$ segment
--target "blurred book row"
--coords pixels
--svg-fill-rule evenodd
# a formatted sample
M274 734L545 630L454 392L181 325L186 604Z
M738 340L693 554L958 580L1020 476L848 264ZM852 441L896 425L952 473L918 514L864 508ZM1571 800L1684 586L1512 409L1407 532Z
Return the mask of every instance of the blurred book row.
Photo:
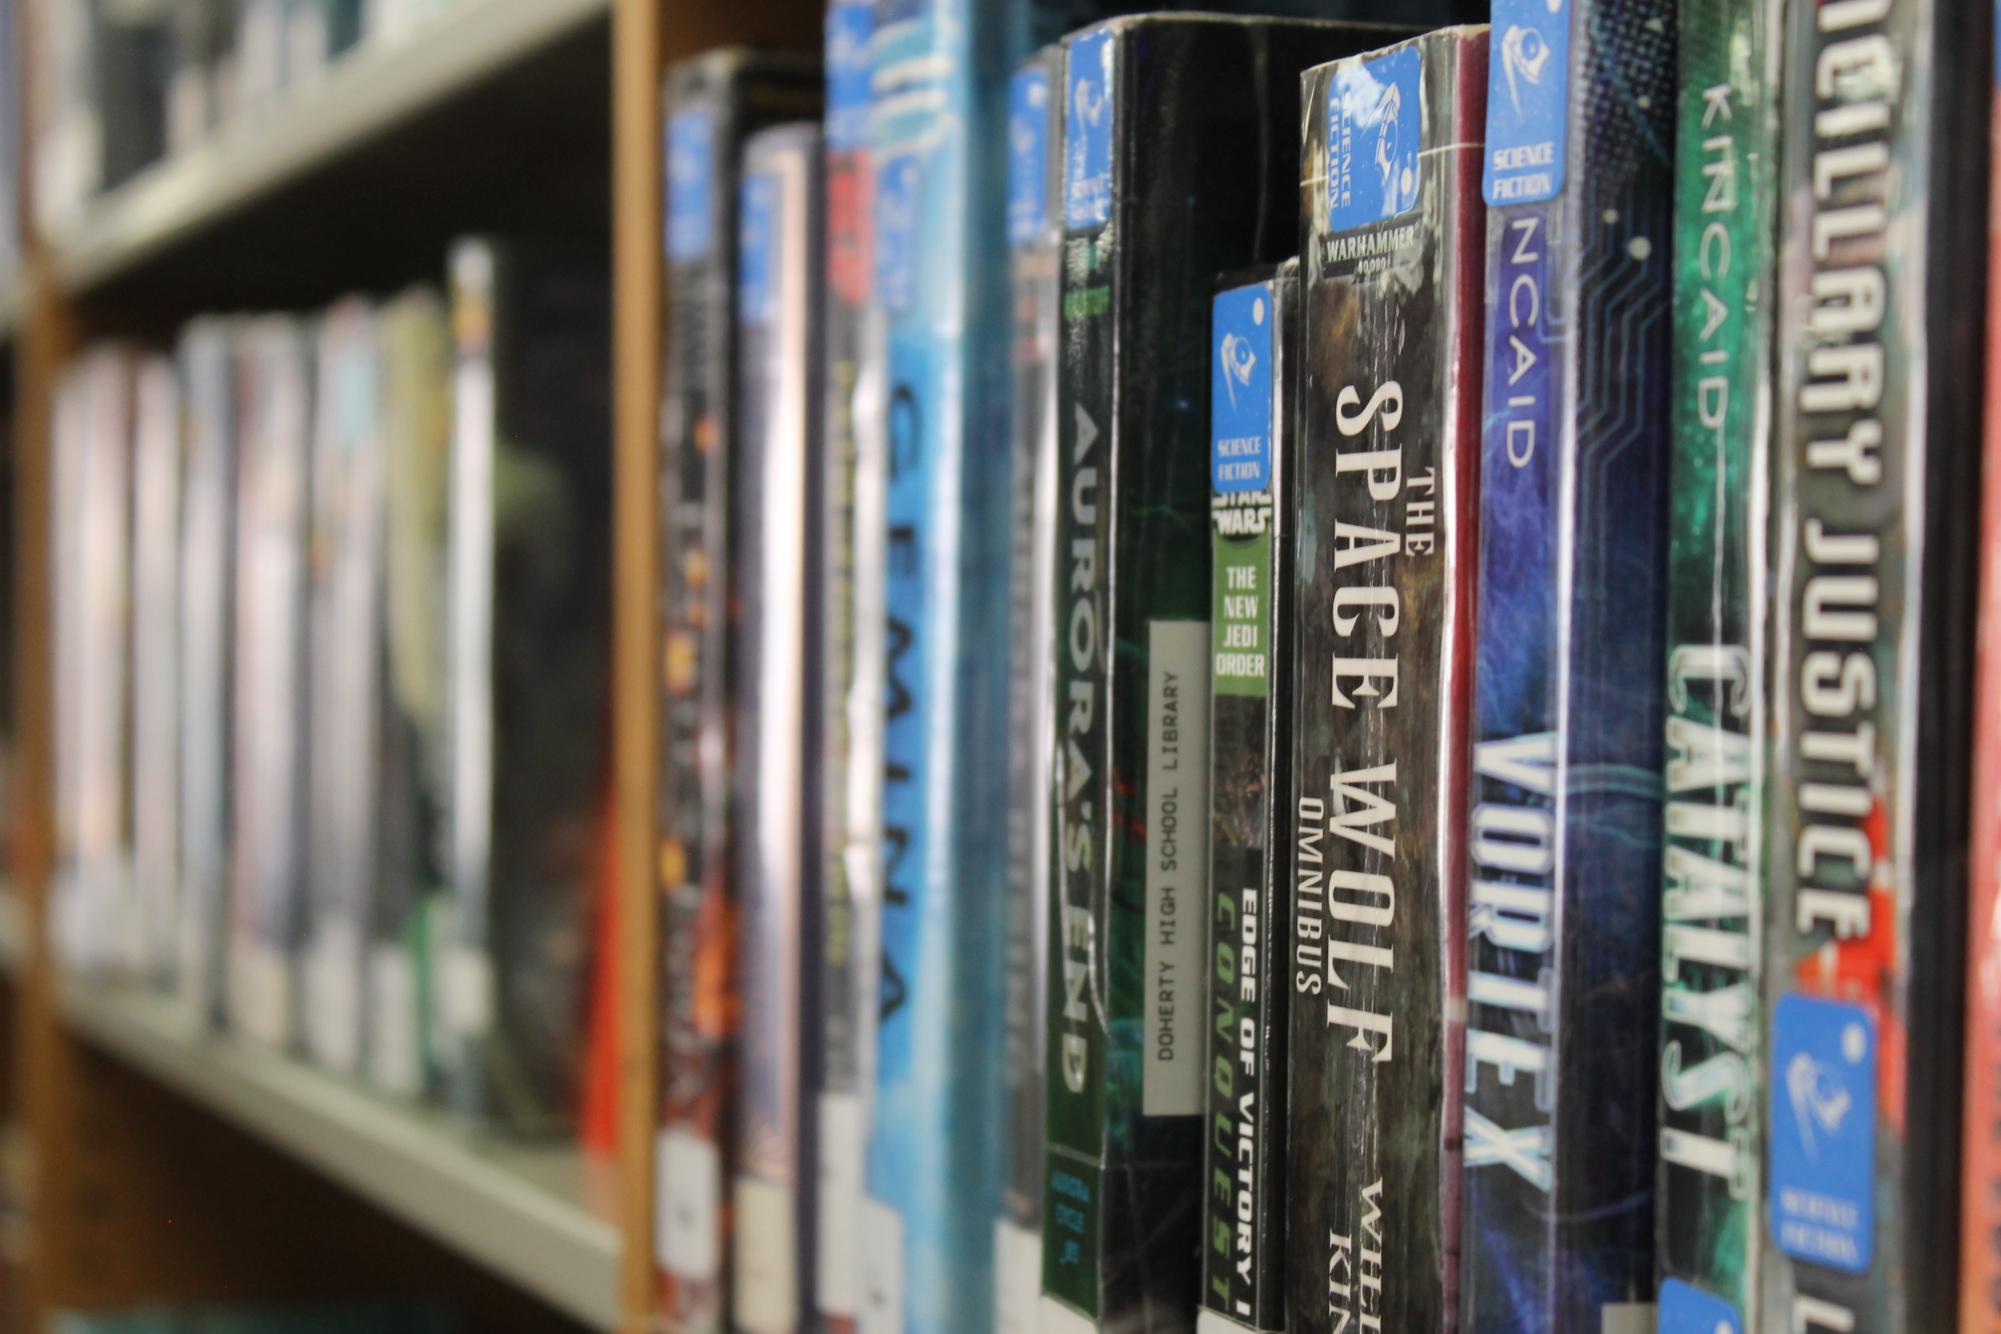
M421 286L382 301L350 296L321 313L205 316L186 325L170 354L120 342L92 345L64 372L55 397L51 488L56 950L71 968L171 987L192 1017L410 1098L437 1096L482 1121L525 1132L574 1128L584 1092L590 1007L606 887L609 563L609 288L604 257L524 240L465 239L451 250L447 294Z
M358 47L402 38L458 0L49 0L38 7L33 32L33 194L38 222L47 227L61 226L96 195L117 186L157 160L190 151L250 117L269 111ZM10 57L19 0L0 5L0 61ZM9 132L3 137L10 153L18 136Z

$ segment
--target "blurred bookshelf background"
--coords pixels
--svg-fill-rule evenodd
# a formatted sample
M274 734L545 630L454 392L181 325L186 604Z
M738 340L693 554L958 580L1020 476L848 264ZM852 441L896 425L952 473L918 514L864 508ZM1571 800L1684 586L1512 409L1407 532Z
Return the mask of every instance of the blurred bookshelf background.
M0 869L0 1329L92 1334L255 1329L374 1331L643 1329L656 1302L651 1217L653 977L650 607L661 310L659 96L667 62L727 42L818 48L823 7L812 0L670 5L601 0L12 0L0 10L0 544L9 556L0 591L0 778L7 815ZM483 607L482 713L445 686L453 605Z

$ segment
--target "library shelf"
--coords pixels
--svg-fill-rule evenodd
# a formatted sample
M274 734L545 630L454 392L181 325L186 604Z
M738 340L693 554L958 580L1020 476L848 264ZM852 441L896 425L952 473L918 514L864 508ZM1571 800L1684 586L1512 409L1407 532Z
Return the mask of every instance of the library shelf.
M222 126L212 140L159 163L82 207L74 218L58 224L50 238L54 279L66 292L88 292L309 182L360 161L399 156L398 136L411 126L442 117L460 122L454 146L466 143L463 122L481 120L491 103L518 104L525 87L537 102L602 91L602 49L587 65L563 56L559 78L535 68L536 58L576 46L572 39L595 23L607 33L612 0L461 0L406 34L361 46L336 58L320 76L280 97L271 107ZM408 153L438 169L440 151L435 143L419 143ZM598 71L597 87L574 87L578 68ZM488 156L503 158L508 140L488 141ZM342 196L377 193L342 182ZM405 202L392 197L368 200L373 208ZM324 199L312 199L297 210L319 212ZM449 185L452 162L433 179ZM468 115L450 115L459 104L473 108ZM489 96L504 84L510 97Z
M396 1104L292 1059L215 1033L199 1032L172 998L142 988L64 978L59 984L59 1007L65 1023L83 1040L336 1181L373 1204L593 1329L612 1330L619 1326L619 1238L616 1224L585 1203L590 1173L582 1151L562 1143L519 1144L475 1135L438 1110Z

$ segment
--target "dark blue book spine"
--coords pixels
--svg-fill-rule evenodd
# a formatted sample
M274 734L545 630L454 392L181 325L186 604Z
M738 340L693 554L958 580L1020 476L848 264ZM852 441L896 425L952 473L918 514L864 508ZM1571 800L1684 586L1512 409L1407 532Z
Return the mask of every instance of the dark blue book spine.
M1664 645L1670 203L1675 14L1672 0L1501 0L1494 12L1484 193L1490 206L1486 296L1488 329L1468 906L1463 1322L1467 1330L1572 1332L1651 1329L1660 887L1661 664Z

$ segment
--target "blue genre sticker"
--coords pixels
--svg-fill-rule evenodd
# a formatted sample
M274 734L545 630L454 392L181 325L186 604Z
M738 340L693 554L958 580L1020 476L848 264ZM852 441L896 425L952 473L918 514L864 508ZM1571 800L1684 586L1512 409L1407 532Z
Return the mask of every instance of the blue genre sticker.
M1010 95L1009 148L1008 236L1010 244L1018 246L1033 243L1042 231L1048 211L1046 167L1050 110L1050 81L1046 69L1033 65L1018 72L1012 80Z
M1113 125L1112 33L1102 27L1074 38L1068 48L1065 135L1065 225L1072 230L1099 227L1111 219L1112 129Z
M708 255L711 244L711 197L714 163L714 124L711 109L700 107L677 111L670 120L667 149L667 254L675 262L698 260Z
M1375 58L1345 63L1337 73L1328 99L1327 170L1329 226L1342 232L1403 214L1417 205L1421 187L1419 152L1422 136L1422 62L1416 46L1407 46Z
M1775 1006L1771 1066L1771 1174L1770 1223L1780 1249L1789 1256L1849 1273L1866 1272L1873 1252L1877 1042L1873 1018L1859 1006L1789 995Z
M774 177L766 173L753 173L745 177L741 193L739 311L744 324L769 323L775 314L775 269L777 244L776 211L778 185Z
M1272 355L1275 318L1271 283L1261 282L1225 291L1215 298L1212 313L1213 342L1212 385L1212 482L1215 493L1262 491L1269 488L1272 416Z
M873 0L836 0L828 9L826 23L826 97L825 138L828 151L845 152L865 147L870 94L871 68L869 45L873 27Z
M1657 1334L1742 1334L1740 1317L1728 1302L1676 1279L1668 1279L1661 1284L1658 1314Z
M1567 93L1569 76L1570 0L1493 0L1484 196L1490 205L1543 201L1555 197L1563 188L1567 134Z

